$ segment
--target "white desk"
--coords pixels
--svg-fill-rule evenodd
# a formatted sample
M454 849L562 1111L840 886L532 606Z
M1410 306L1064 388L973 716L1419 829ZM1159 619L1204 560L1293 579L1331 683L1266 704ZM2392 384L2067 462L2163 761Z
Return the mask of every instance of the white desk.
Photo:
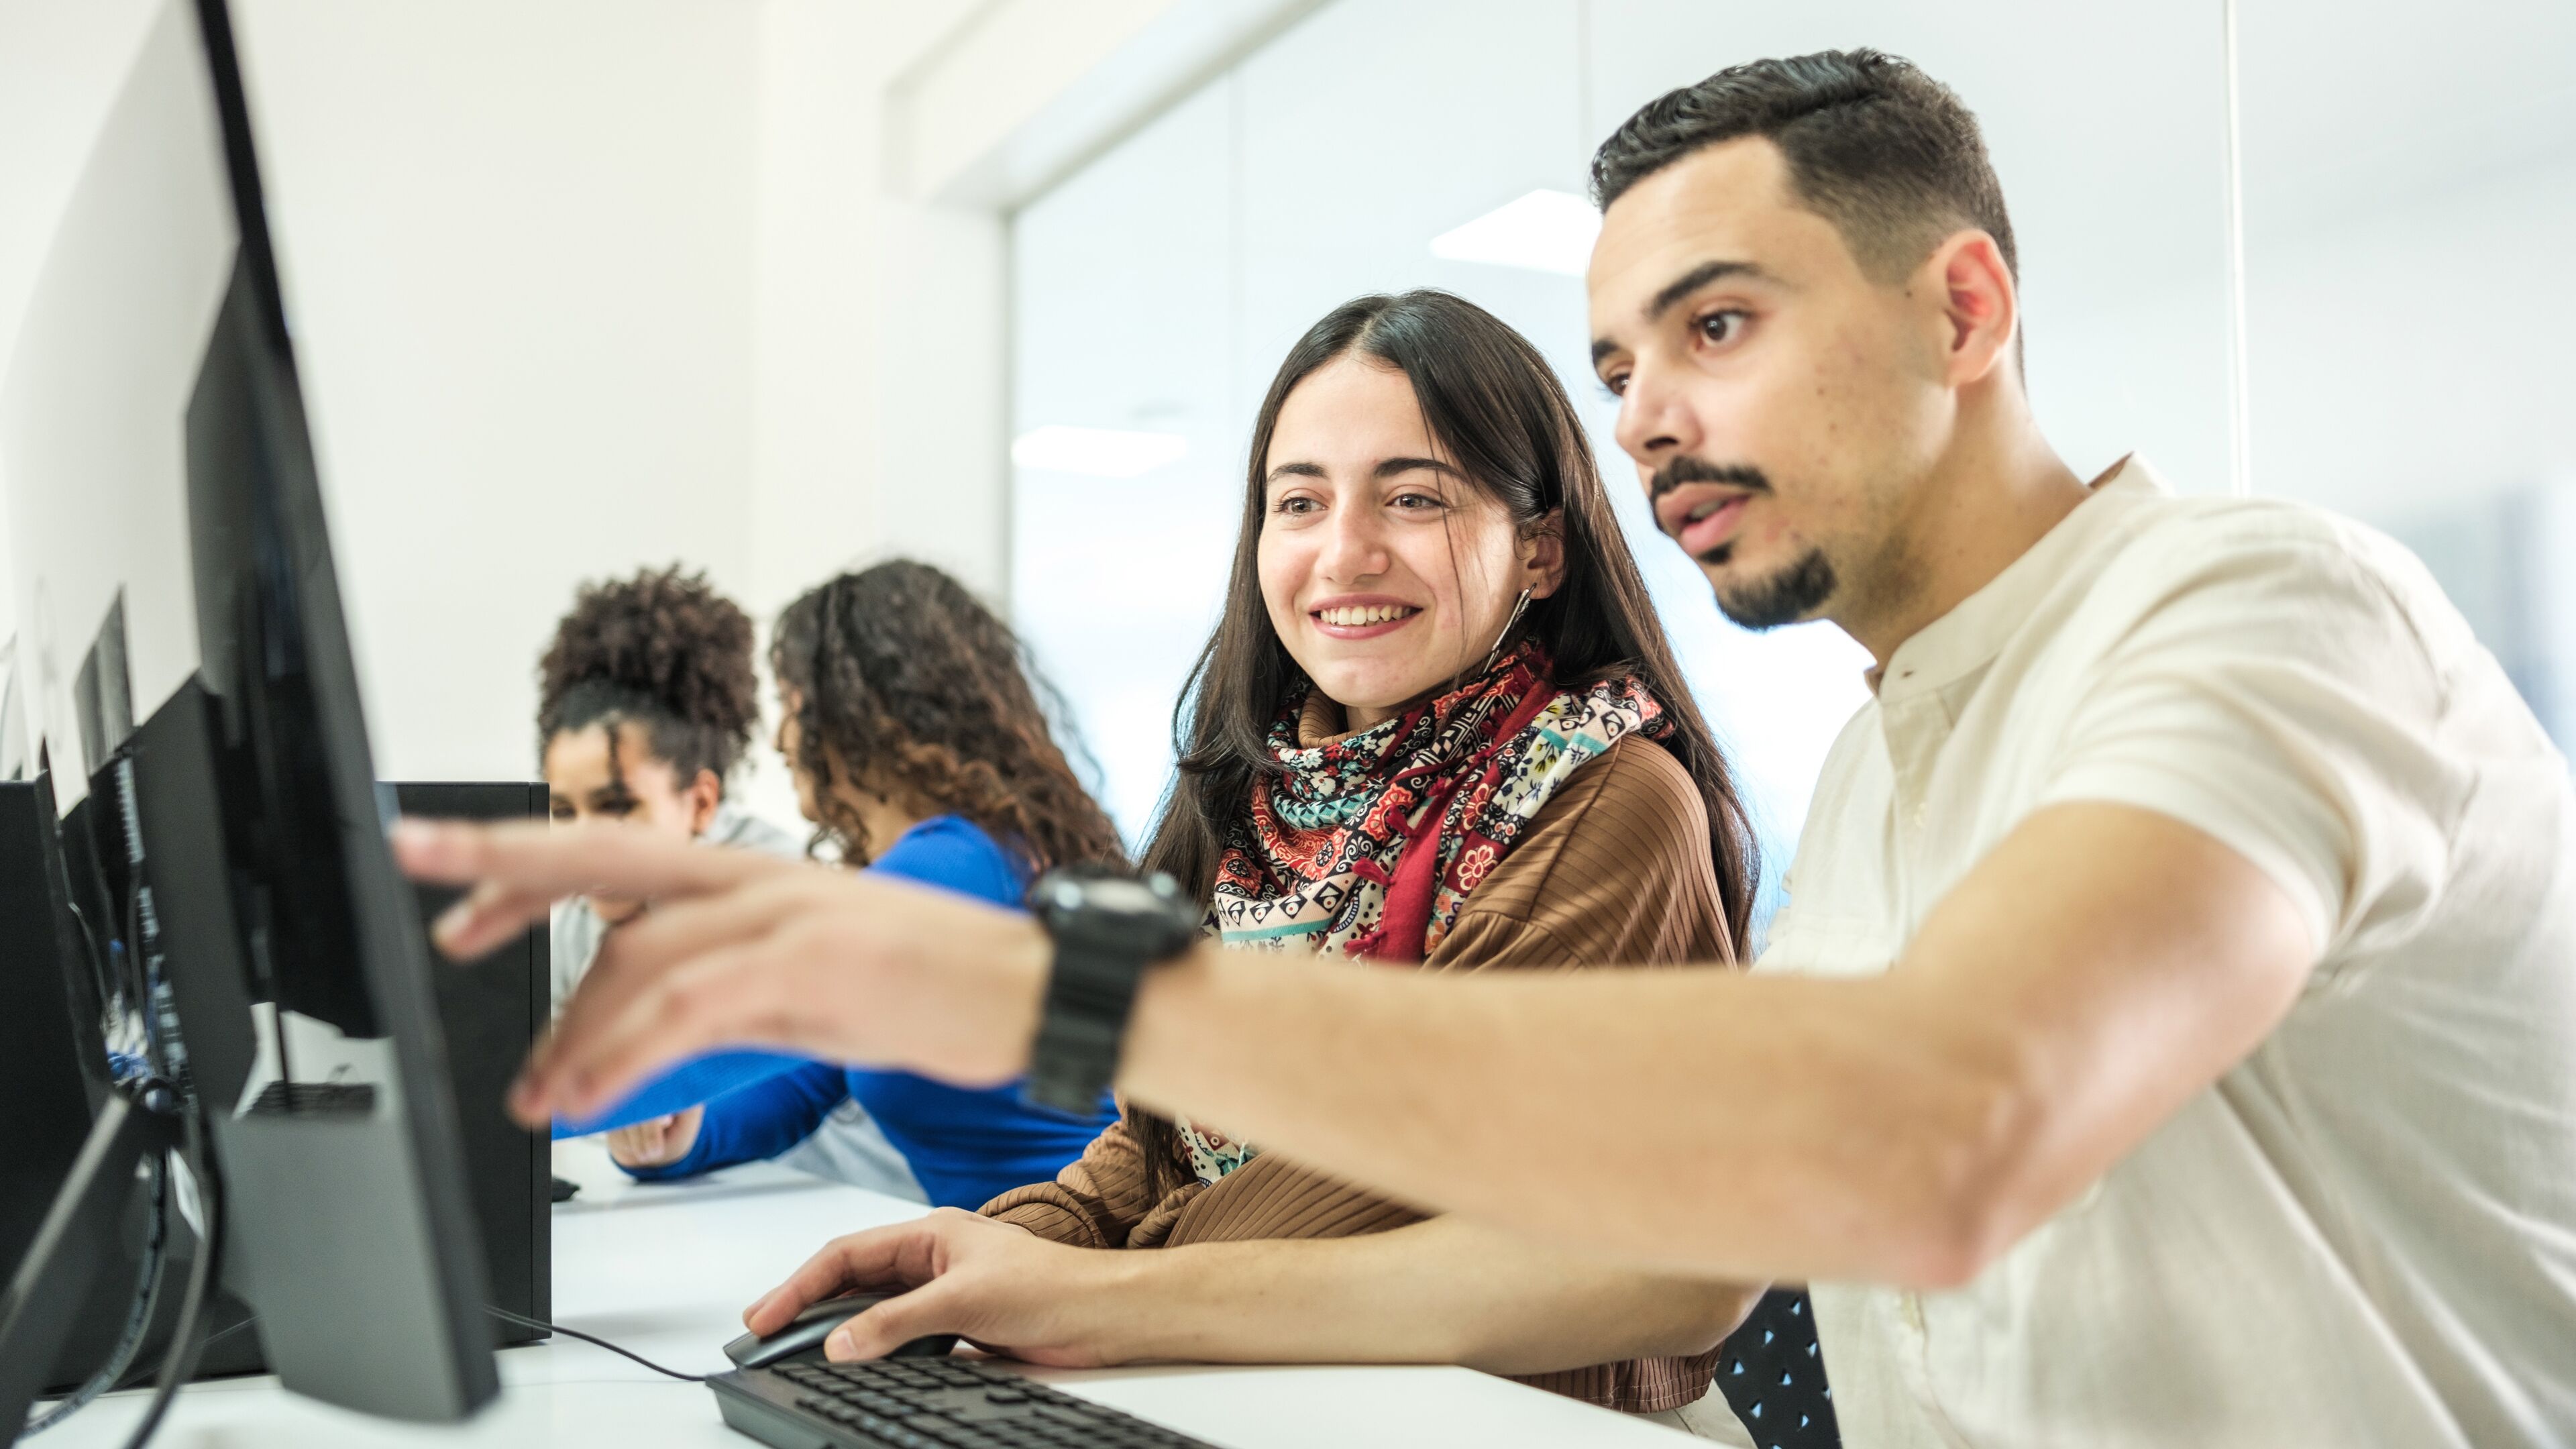
M729 1368L720 1346L739 1332L739 1311L833 1235L916 1216L919 1206L764 1165L735 1169L696 1183L652 1187L627 1182L590 1143L558 1146L557 1172L584 1184L580 1197L554 1210L555 1321L597 1334L677 1370L708 1373ZM1186 1368L1085 1371L1028 1369L1031 1376L1232 1449L1413 1449L1425 1445L1530 1446L1694 1444L1689 1436L1466 1369L1390 1367ZM268 1377L193 1385L180 1395L154 1442L158 1449L356 1449L379 1445L604 1445L622 1449L745 1449L758 1443L726 1428L707 1388L662 1377L589 1345L559 1338L499 1354L503 1396L467 1426L433 1429L388 1424L287 1395ZM35 1442L47 1449L118 1449L142 1405L139 1391L106 1398Z

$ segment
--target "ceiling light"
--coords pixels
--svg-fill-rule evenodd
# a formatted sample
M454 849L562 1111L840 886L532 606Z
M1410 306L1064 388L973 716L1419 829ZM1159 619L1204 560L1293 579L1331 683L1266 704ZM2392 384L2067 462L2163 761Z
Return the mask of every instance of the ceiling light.
M1585 271L1602 222L1599 213L1582 196L1540 188L1431 240L1430 251L1436 257L1581 276Z
M1014 442L1011 452L1014 463L1023 468L1098 477L1135 478L1183 458L1188 450L1186 437L1173 433L1116 430L1047 425L1028 432Z

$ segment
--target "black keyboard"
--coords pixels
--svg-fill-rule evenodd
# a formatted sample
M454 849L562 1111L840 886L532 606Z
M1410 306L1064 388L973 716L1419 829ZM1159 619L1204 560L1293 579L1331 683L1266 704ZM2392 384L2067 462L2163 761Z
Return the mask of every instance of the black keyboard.
M966 1357L835 1363L810 1362L723 1374L707 1380L729 1426L781 1449L1098 1449L1217 1449L1204 1442L1045 1386L988 1361Z

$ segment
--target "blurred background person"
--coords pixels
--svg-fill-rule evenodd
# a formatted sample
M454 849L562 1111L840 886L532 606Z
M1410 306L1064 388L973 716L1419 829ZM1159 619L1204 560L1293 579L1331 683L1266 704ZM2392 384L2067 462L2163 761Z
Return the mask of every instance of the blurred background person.
M920 562L895 561L836 577L791 603L777 623L770 656L783 710L778 742L794 776L801 808L844 862L1016 909L1036 873L1061 865L1124 865L1124 852L1113 826L1078 778L1040 700L1052 691L1035 679L1012 632L953 577ZM902 1072L864 1070L748 1052L687 1065L633 1097L613 1118L644 1121L611 1139L612 1157L637 1177L666 1180L793 1151L834 1113L856 1103L894 1146L931 1204L973 1208L1007 1189L1054 1176L1115 1116L1106 1100L1095 1115L1070 1117L1024 1103L1017 1083L967 1090Z
M760 720L754 623L740 606L677 565L583 586L540 660L539 745L551 816L560 823L605 818L708 843L801 858L805 840L738 807L727 787L746 757ZM799 1169L916 1200L924 1196L904 1160L856 1104L844 1104L784 1160ZM609 931L643 912L642 901L585 895L563 903L552 915L550 949L551 998L557 1009L592 963ZM664 1114L610 1132L611 1156L649 1153L679 1125Z

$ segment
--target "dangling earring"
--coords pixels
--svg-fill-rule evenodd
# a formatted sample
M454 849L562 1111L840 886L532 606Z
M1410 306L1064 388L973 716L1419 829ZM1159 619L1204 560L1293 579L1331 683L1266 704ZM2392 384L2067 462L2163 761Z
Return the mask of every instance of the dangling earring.
M1480 672L1489 673L1493 667L1505 642L1522 617L1532 597L1532 590L1525 587L1520 593L1513 610L1491 650Z

